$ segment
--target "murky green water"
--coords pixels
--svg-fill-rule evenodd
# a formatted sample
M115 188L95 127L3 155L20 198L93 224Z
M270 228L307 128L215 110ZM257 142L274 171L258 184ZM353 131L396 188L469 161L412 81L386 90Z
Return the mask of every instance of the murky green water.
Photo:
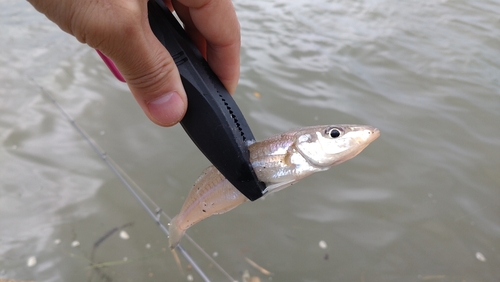
M318 124L345 123L371 124L380 128L383 135L358 157L327 172L315 175L284 191L200 223L189 230L191 237L235 279L240 280L245 269L266 281L500 281L500 1L259 1L235 0L242 28L242 73L236 99L258 139L296 127ZM184 272L180 272L167 246L167 238L111 171L29 78L33 78L55 97L62 106L166 213L174 216L199 173L208 163L179 127L164 129L149 123L124 86L114 79L94 51L69 37L25 2L0 1L0 143L0 278L43 281L173 281L202 280L181 257ZM185 240L181 241L212 281L228 281L227 277ZM249 258L274 274L268 277L249 265L245 258ZM114 229L130 223L122 229L131 237L124 241ZM37 262L29 268L28 261L33 255ZM105 263L100 267L89 267L90 263ZM326 250L319 246L320 240L326 242Z

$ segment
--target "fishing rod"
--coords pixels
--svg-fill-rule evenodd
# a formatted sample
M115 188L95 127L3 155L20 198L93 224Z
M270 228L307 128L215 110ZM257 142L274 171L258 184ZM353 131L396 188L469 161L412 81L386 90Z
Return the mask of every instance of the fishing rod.
M162 210L128 175L121 168L86 132L62 107L52 95L43 87L32 78L28 78L41 90L42 95L52 102L58 110L71 125L84 139L98 156L105 162L108 167L117 177L153 220L160 228L167 237L169 236L168 228L162 222L162 216L170 221L171 217ZM238 281L232 277L191 237L186 234L185 236L191 244L213 264L223 275L227 277L230 282ZM180 252L185 259L191 264L193 268L200 276L204 281L209 282L211 281L185 249L179 244L176 249Z

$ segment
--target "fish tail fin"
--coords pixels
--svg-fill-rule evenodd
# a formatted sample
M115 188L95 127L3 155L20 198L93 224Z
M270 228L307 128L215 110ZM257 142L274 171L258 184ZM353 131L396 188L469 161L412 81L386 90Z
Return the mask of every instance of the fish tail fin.
M185 232L185 230L183 230L179 227L178 222L178 216L175 216L172 220L169 225L169 245L170 249L174 249L179 243Z

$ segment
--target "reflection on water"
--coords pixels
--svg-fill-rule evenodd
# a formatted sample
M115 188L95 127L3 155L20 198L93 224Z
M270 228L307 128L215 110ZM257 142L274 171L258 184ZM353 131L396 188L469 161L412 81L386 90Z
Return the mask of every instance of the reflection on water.
M361 123L379 127L383 135L358 157L325 173L316 175L282 192L204 221L187 232L236 280L245 274L275 281L500 281L500 173L500 137L498 131L500 96L500 26L498 1L404 1L256 1L236 0L235 4L242 26L242 73L236 99L259 139L299 126L336 123ZM171 281L202 280L182 259L182 273L167 247L167 239L95 153L28 78L32 77L43 85L124 170L169 216L178 212L191 185L207 163L179 127L164 130L148 122L124 86L115 80L92 50L81 45L33 10L27 3L4 3L0 12L3 24L0 63L0 278L43 281ZM187 242L186 247L213 282L228 279ZM249 263L246 257L273 274L268 276ZM117 230L125 230L130 237L125 241Z

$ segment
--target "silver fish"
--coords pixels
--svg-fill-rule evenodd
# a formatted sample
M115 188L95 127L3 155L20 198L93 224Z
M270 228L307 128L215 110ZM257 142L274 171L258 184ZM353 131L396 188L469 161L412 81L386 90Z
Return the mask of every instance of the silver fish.
M332 166L339 164L352 158L358 154L380 135L380 131L376 128L370 126L350 125L323 125L302 128L297 130L293 130L249 145L250 159L253 167L258 178L267 185L264 194L273 193L289 186L303 178L316 172L328 170ZM170 248L175 248L188 228L211 215L224 213L249 200L235 188L215 167L209 166L201 175L195 183L181 209L180 213L172 219L169 228L169 242Z

